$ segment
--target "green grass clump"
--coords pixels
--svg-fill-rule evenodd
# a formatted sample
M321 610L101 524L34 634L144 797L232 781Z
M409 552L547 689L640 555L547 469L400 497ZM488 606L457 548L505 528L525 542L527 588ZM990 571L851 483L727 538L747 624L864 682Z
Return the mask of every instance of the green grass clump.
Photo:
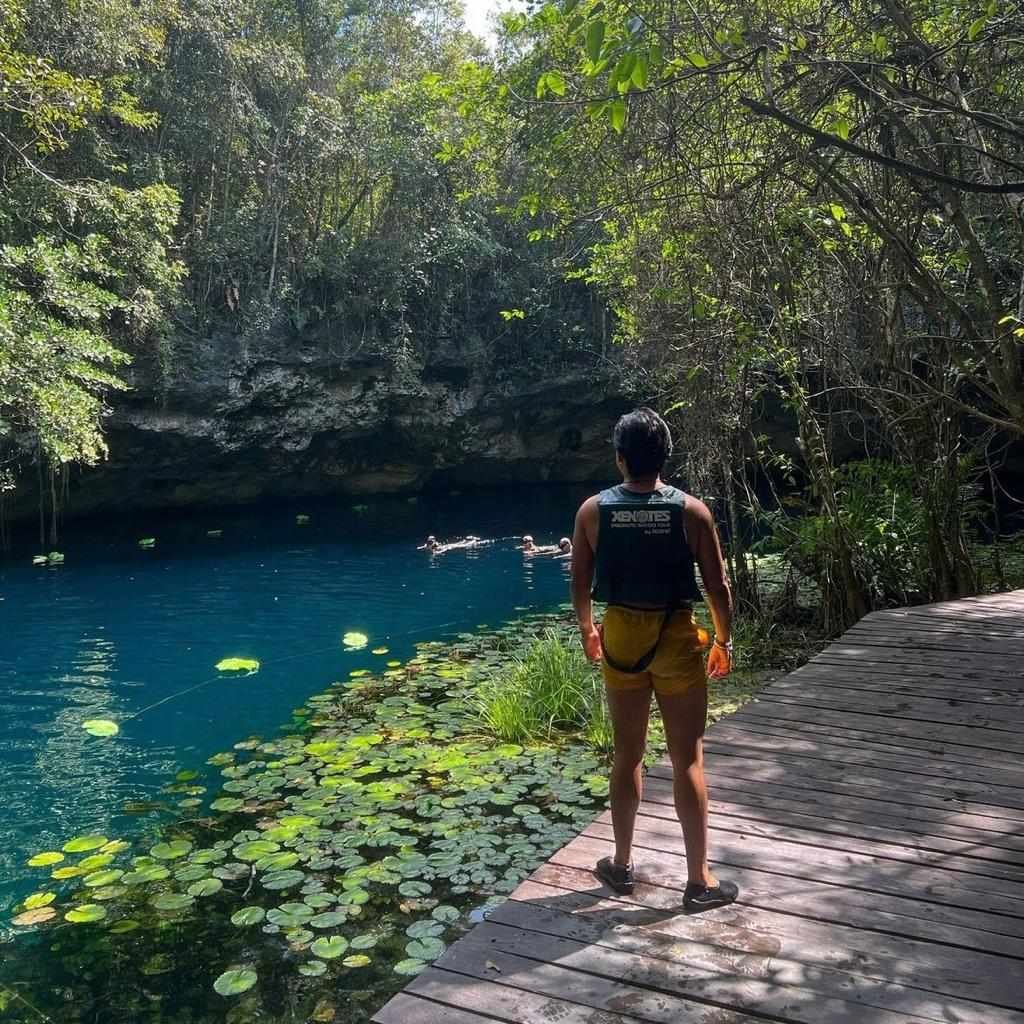
M521 657L512 656L508 667L481 681L476 698L476 707L481 723L488 732L506 742L526 742L552 739L563 733L582 732L593 745L604 748L610 744L610 724L603 700L603 685L598 671L587 662L581 650L565 642L555 630L548 630L532 643Z

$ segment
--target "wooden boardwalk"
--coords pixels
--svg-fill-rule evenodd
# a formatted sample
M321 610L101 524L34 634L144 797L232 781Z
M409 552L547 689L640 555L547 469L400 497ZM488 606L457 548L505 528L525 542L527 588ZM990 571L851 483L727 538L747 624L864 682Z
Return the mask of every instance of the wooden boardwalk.
M638 885L632 898L613 897L589 872L595 860L612 851L610 817L604 814L541 867L484 923L476 926L373 1017L378 1024L476 1024L485 1020L527 1024L752 1024L769 1021L809 1024L896 1024L900 1022L1024 1024L1024 591L870 615L803 668L769 686L756 701L710 729L705 743L712 798L711 854L717 871L740 884L740 901L732 907L689 917L680 910L686 876L682 842L672 806L670 768L660 763L649 774L636 837Z

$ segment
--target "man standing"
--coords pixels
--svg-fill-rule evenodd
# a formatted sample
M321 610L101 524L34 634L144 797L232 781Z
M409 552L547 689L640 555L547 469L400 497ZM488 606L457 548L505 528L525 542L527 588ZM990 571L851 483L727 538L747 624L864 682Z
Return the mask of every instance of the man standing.
M624 482L584 501L577 514L572 549L572 596L584 650L590 660L601 661L614 735L614 759L609 789L616 854L597 862L597 877L618 893L631 893L635 884L631 853L635 820L642 794L642 773L652 690L658 702L674 773L674 801L684 836L688 873L683 906L692 911L730 904L739 893L734 883L714 879L707 860L708 814L702 743L707 711L707 676L720 679L730 672L732 600L714 520L704 503L661 481L660 474L672 448L670 431L661 416L646 407L622 416L614 429L615 460ZM701 599L693 563L699 565L716 632L705 670L700 634L693 618L693 604ZM608 603L602 625L594 625L591 599Z

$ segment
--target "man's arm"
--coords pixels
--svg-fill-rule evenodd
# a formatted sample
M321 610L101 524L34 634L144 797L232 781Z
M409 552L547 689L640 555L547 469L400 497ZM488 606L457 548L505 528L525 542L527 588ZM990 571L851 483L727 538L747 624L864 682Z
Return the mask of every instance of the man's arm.
M593 620L591 590L599 519L597 497L592 497L583 503L577 513L572 544L571 567L571 596L580 631L581 642L585 653L590 660L599 661L601 656L601 639L599 631Z
M686 518L688 541L700 570L704 586L704 593L712 614L716 639L722 644L730 643L733 612L733 600L719 539L712 515L704 503L688 495L686 506ZM715 645L709 654L708 673L713 677L721 677L727 674L731 666L731 659L723 648Z

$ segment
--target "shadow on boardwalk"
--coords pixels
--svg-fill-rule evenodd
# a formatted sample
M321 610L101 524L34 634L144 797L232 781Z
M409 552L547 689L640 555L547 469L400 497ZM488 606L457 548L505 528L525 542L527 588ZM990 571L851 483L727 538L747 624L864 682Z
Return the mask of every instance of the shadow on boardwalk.
M682 1024L742 1024L768 1020L806 1024L930 1022L1024 1024L1024 593L872 615L803 668L770 687L758 701L709 730L706 748L712 795L712 851L717 872L740 883L741 899L735 906L695 916L680 911L686 870L667 764L655 766L648 777L636 836L639 885L632 897L615 897L599 886L590 868L612 849L610 819L604 814L536 871L485 923L477 926L376 1015L380 1024L467 1024L484 1021L614 1024L642 1021Z

